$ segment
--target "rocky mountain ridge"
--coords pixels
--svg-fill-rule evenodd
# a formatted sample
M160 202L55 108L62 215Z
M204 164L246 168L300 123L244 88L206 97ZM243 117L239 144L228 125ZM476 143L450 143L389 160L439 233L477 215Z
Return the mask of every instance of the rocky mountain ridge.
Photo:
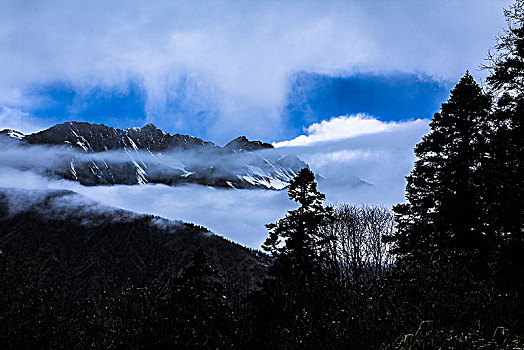
M280 190L286 187L300 169L308 166L295 156L281 154L270 144L258 141L250 141L244 135L236 138L223 147L192 136L166 133L151 124L138 128L119 129L103 125L83 122L69 122L56 125L48 129L28 135L9 129L0 131L3 141L16 147L59 147L61 151L60 161L52 166L43 165L40 169L32 169L46 175L79 182L85 185L95 185L160 183L169 185L198 184L216 187L235 188L258 188Z

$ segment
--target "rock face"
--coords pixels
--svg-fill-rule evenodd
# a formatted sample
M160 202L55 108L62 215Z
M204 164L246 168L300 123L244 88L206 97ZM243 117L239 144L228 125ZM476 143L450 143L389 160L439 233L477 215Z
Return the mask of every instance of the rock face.
M284 189L300 169L308 166L295 156L281 155L272 145L258 141L251 141L242 136L221 147L192 136L166 133L151 124L140 128L118 129L102 125L79 122L69 122L56 125L40 132L28 135L9 129L0 131L0 137L9 144L30 151L34 147L53 146L61 151L57 161L50 164L43 164L36 169L23 169L36 171L46 175L79 182L85 185L95 185L160 183L169 185L198 184L216 187L243 188L260 188L278 190Z
M259 141L249 141L245 136L241 136L229 142L225 147L224 145L224 150L235 152L240 152L245 151L250 152L260 150L273 148L274 147L270 144Z
M205 142L198 138L187 135L171 135L162 131L152 124L139 128L117 129L103 125L94 124L82 122L68 122L70 123L59 124L40 132L28 135L25 140L28 144L51 145L59 145L68 144L73 147L80 148L87 152L101 152L111 150L121 150L132 149L147 150L153 152L157 152L171 150L187 150L205 147L216 148L217 146L209 142Z
M26 136L22 133L18 131L11 129L4 129L0 131L0 136L5 137L17 139L19 140L25 137Z

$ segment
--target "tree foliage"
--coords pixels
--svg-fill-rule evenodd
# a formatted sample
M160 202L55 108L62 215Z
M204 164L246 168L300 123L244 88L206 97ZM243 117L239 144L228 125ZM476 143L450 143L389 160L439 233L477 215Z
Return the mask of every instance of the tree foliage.
M329 238L321 228L332 219L332 208L322 206L325 196L317 190L317 186L313 172L307 168L303 168L291 182L288 191L289 198L300 204L299 208L289 211L287 215L275 223L266 225L269 231L269 236L264 243L263 248L274 255L276 260L272 272L277 273L288 273L292 275L304 277L312 273L314 269L320 266L325 255L325 248L329 242Z
M401 259L395 278L403 282L404 294L409 296L414 305L413 314L419 319L430 318L447 327L470 327L474 324L483 330L500 325L520 330L524 326L521 320L524 298L522 291L524 279L524 237L523 164L524 157L522 120L524 113L524 1L519 0L505 12L509 28L497 39L496 52L489 55L488 93L484 93L468 72L451 91L450 97L430 123L431 130L415 148L417 159L413 170L407 179L406 203L394 207L399 231L390 237Z
M415 148L417 160L411 174L407 177L406 196L407 203L394 207L399 225L399 232L394 237L396 252L402 255L419 253L427 254L436 249L454 249L458 247L466 249L479 249L487 245L482 224L482 202L484 187L481 172L485 163L486 136L490 106L490 100L468 71L451 92L449 100L442 105L440 113L436 113L430 124L431 130Z
M489 168L488 179L492 188L486 213L489 223L501 236L505 237L503 245L511 245L520 249L524 248L524 188L522 179L524 178L524 50L524 1L517 0L509 9L505 10L507 28L499 37L495 46L495 53L489 55L486 67L490 74L487 78L488 85L496 99L493 115L493 133L490 152L492 160Z

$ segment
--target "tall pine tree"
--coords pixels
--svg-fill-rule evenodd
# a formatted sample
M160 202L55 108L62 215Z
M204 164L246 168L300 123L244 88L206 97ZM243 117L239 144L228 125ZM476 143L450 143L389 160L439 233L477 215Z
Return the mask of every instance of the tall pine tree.
M497 185L496 193L498 198L492 206L499 210L494 214L499 220L494 223L503 235L510 235L513 240L522 240L524 213L524 196L523 192L524 166L524 36L524 1L518 0L511 8L505 11L508 28L499 38L495 47L496 53L490 57L491 64L488 68L491 74L486 78L493 95L497 97L494 115L495 119L492 156L492 179Z
M430 123L430 131L415 148L417 160L411 173L407 178L406 203L394 207L399 230L391 237L399 257L398 283L405 288L400 298L407 297L405 305L414 305L412 319L430 319L445 327L457 327L461 329L476 324L493 327L498 325L500 310L506 310L506 301L497 299L498 292L493 292L494 258L498 250L498 240L485 216L493 187L486 172L492 162L491 151L492 121L490 96L485 93L467 71L450 93L450 97ZM410 306L404 309L409 314ZM484 312L489 308L496 311Z
M273 273L281 273L293 275L297 277L304 278L313 273L314 269L320 266L324 257L324 251L329 239L321 228L332 218L332 208L323 206L325 195L317 191L317 186L313 172L307 168L303 168L291 182L288 191L289 198L300 204L299 208L288 212L287 216L274 223L266 225L270 233L264 244L263 248L271 253L275 258L275 263L272 269Z
M328 317L324 303L330 301L325 297L326 281L324 276L325 268L325 250L329 241L321 227L332 219L332 208L322 206L325 196L317 190L314 173L305 167L295 176L288 189L289 198L300 204L299 208L289 211L285 217L272 224L266 225L270 232L263 246L273 257L273 263L269 269L269 276L263 283L259 292L252 295L251 304L253 308L252 333L247 341L246 348L261 349L321 349L325 341L325 327L331 323L324 320Z
M486 138L490 107L490 98L485 94L469 72L466 72L452 91L449 100L442 105L440 113L436 113L430 124L431 130L415 148L415 153L418 158L411 173L407 178L406 195L407 204L398 205L394 208L399 226L399 232L392 238L396 245L396 252L403 256L423 256L435 251L460 249L473 250L485 248L487 244L481 223L481 200L484 191L480 171L485 160Z

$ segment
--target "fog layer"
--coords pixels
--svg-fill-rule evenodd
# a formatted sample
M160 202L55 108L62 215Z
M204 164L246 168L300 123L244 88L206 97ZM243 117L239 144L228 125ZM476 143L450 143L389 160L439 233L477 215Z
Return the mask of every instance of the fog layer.
M43 162L52 164L54 160L51 149L43 147L37 153L34 148L27 148L30 152L19 150L12 153L6 149L0 149L0 187L15 187L37 189L68 189L105 204L125 209L203 225L216 233L250 247L259 248L267 235L264 225L283 217L286 211L296 206L288 199L286 191L219 189L204 186L192 185L173 187L164 185L104 186L83 186L75 182L51 179L27 170L12 167L17 164L25 164L27 169ZM428 120L418 120L380 128L374 132L364 132L349 138L340 138L338 134L331 141L313 142L299 146L278 148L281 154L295 154L305 161L318 176L319 189L326 194L328 204L336 202L390 205L404 201L405 176L409 174L414 160L413 147L428 130ZM329 139L327 133L323 139Z

